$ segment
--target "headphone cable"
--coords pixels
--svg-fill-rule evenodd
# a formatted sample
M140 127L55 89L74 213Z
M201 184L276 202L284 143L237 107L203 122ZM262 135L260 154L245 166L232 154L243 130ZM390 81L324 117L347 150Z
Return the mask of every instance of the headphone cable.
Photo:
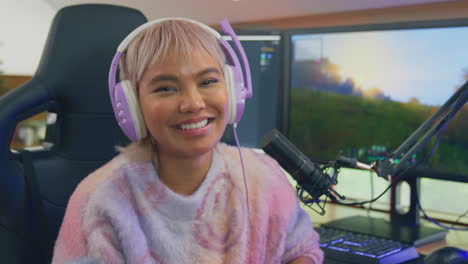
M242 170L244 181L244 185L246 197L247 218L248 221L250 221L250 217L249 198L248 187L246 177L244 166L244 164L241 152L240 145L237 134L236 130L237 126L237 123L235 123L231 126L233 127L233 132L240 158Z

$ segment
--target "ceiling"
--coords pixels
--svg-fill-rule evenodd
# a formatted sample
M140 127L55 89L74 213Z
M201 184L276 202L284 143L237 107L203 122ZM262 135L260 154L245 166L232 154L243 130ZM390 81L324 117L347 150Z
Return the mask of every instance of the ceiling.
M125 0L104 0L100 1L80 0L43 0L57 10L65 6L87 3L112 4L132 7L142 11L149 20L164 17L185 17L194 19L207 24L215 24L226 17L232 23L241 23L250 22L275 18L299 16L361 10L410 5L438 2L447 2L451 0Z

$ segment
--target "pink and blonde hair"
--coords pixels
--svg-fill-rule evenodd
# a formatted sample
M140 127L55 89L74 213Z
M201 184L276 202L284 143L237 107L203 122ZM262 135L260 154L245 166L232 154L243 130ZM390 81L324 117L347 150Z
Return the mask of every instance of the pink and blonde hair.
M138 94L138 82L148 66L162 63L169 54L173 51L179 57L185 60L189 60L192 52L196 49L202 49L218 61L222 70L226 62L225 55L214 34L194 23L188 21L175 19L173 20L165 20L155 24L144 30L134 39L130 43L126 51L121 58L119 67L121 80L128 79Z

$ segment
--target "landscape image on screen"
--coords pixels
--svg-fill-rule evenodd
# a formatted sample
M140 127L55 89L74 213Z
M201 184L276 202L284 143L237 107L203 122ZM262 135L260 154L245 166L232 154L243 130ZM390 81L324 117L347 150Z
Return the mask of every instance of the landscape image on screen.
M426 120L468 80L468 27L448 27L442 28L387 30L379 30L317 34L296 34L291 38L290 95L288 125L288 138L313 160L335 160L340 150L345 155L357 158L363 162L369 162L386 157L399 146ZM464 107L451 121L442 136L437 150L423 166L439 171L468 175L468 105ZM426 158L433 149L437 136L422 151L412 156L411 163L415 163Z

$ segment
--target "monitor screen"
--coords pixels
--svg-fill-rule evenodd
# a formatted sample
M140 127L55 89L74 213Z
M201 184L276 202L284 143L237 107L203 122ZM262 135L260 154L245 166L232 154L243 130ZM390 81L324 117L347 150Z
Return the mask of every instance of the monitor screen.
M286 83L287 103L283 117L283 130L291 141L313 160L334 160L341 151L345 155L367 163L386 157L397 148L426 120L468 80L468 20L445 22L423 22L404 24L361 26L297 30L289 33L289 63ZM438 174L441 178L451 175L468 175L468 110L466 105L450 123L442 136L437 149L427 162L418 166L418 172ZM434 139L419 152L411 157L410 163L417 163L425 159L433 149L436 140Z
M242 45L247 57L250 68L253 94L252 98L246 100L244 112L242 118L238 124L237 129L237 133L240 145L248 147L258 148L261 139L267 132L275 127L277 123L277 109L280 83L281 39L281 34L278 32L239 31L237 36ZM228 126L223 136L222 141L232 145L236 145L232 127ZM230 37L225 38L231 43Z

